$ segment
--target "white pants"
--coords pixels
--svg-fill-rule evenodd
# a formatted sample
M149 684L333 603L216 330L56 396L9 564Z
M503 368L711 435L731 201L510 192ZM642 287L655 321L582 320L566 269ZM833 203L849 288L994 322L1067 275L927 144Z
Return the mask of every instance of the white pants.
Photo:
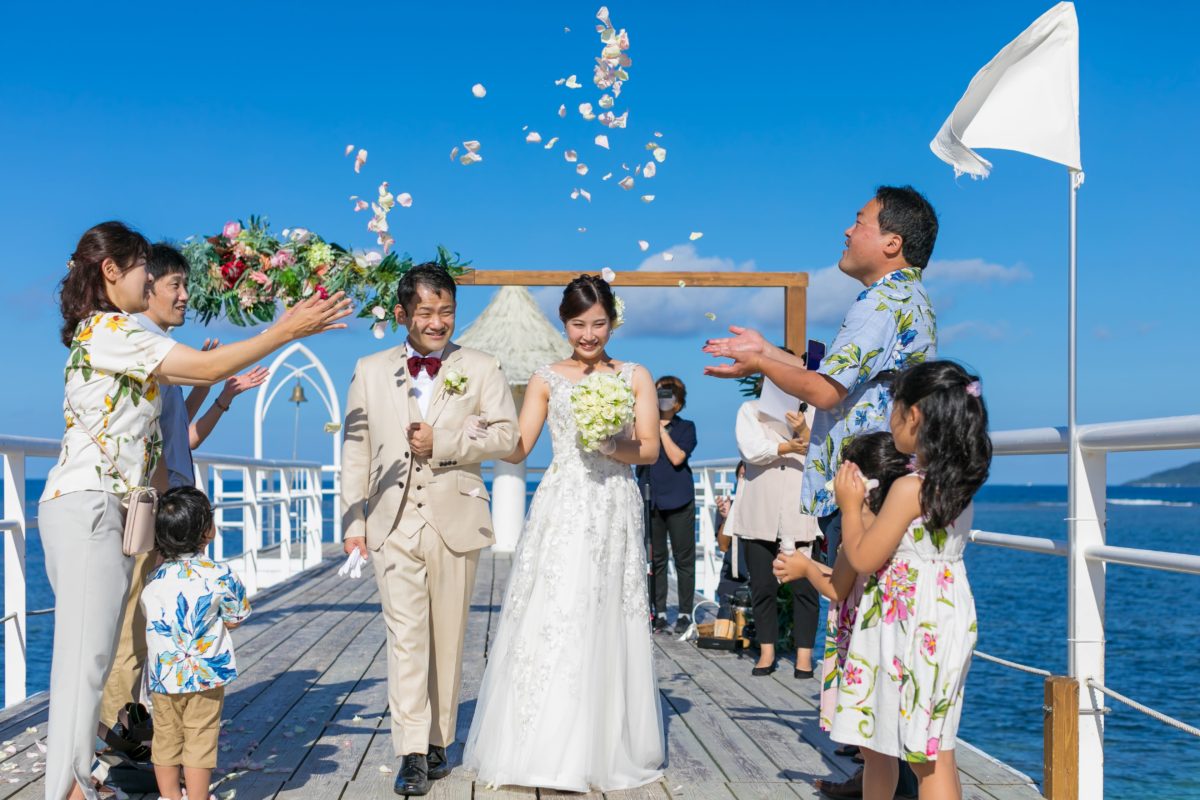
M97 800L90 779L95 753L101 696L113 659L134 559L122 554L124 512L118 495L100 491L77 491L40 503L38 517L48 577L55 594L54 642L50 684L48 739L45 776L46 800L64 800L77 781L89 800Z

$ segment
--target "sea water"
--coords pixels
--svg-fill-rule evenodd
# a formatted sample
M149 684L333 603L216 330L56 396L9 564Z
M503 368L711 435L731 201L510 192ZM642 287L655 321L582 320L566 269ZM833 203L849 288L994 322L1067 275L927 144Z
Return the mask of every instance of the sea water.
M1195 599L1200 593L1200 577L1110 564L1107 575L1107 686L1192 724L1200 724L1200 617ZM974 544L967 548L966 563L979 617L979 650L1063 675L1067 657L1067 604L1065 559ZM1112 703L1105 719L1106 794L1110 799L1149 796L1200 800L1200 741L1124 706ZM1040 782L1042 773L1043 679L975 659L967 685L961 737ZM1200 488L1144 487L1109 487L1108 543L1119 546L1200 554ZM986 486L976 498L975 527L986 531L1065 539L1066 488L1061 486ZM48 688L53 615L28 618L28 688L31 693ZM30 534L27 550L27 608L52 607L53 597L45 578L43 553L37 532ZM28 481L31 512L42 488L42 481ZM238 552L237 533L225 537L227 552ZM326 520L333 510L326 504Z

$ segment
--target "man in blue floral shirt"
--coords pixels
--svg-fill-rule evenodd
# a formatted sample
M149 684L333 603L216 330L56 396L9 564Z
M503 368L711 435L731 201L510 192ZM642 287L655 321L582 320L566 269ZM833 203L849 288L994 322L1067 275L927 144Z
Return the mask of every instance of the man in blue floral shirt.
M825 518L837 512L833 494L825 485L836 475L844 443L858 434L888 429L891 406L889 391L890 376L903 368L936 357L936 319L921 278L932 252L938 229L937 215L926 199L911 187L881 186L857 214L854 224L844 232L846 246L839 261L840 270L866 286L849 310L829 353L817 370L807 370L802 360L766 342L757 331L732 326L733 337L709 340L704 349L713 356L731 358L735 363L708 367L704 373L719 377L739 377L760 372L787 392L817 407L807 458L800 502L801 512Z

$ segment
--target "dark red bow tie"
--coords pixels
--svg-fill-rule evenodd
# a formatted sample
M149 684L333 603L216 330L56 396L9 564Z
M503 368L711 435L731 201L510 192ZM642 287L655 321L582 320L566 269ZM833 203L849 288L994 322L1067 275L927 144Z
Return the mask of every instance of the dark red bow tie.
M423 366L430 377L436 377L440 369L442 362L441 358L429 356L425 357L414 355L407 359L408 370L412 378L417 377Z

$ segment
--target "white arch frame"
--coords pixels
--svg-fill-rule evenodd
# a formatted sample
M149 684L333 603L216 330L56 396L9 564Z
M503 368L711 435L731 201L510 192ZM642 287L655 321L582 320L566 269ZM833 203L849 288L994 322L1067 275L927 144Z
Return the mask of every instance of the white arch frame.
M323 364L306 345L296 342L284 349L270 364L268 380L257 390L254 420L254 458L263 458L263 422L278 392L293 379L302 379L310 385L321 399L329 415L329 422L340 425L342 421L339 398L332 381ZM333 435L333 457L332 464L335 470L340 470L342 438L340 432ZM307 358L308 363L302 366L288 364L287 359L296 352ZM322 382L316 382L310 372L316 371Z

